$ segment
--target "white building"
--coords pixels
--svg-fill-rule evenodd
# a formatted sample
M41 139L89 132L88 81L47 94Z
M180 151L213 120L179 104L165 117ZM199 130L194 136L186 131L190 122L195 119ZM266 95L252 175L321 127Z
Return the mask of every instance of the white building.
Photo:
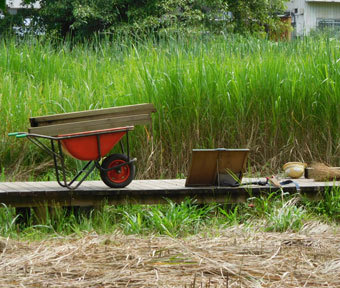
M310 31L319 27L328 27L333 28L340 27L340 0L290 0L287 4L287 12L289 12L292 18L292 23L294 27L294 35L299 36L309 34Z
M35 2L34 4L27 5L23 5L23 0L6 0L6 2L7 8L9 13L14 15L17 14L18 10L22 9L33 8L40 8L40 6L39 2Z

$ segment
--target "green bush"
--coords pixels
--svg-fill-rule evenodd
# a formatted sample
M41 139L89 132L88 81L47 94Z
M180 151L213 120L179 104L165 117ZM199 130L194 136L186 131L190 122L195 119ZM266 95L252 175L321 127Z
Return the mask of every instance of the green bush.
M279 20L275 15L284 9L283 4L285 0L268 1L264 0L241 1L223 0L202 1L198 0L146 0L142 1L122 0L57 0L39 0L41 6L37 18L44 29L50 34L63 37L69 34L78 38L89 38L99 32L114 34L122 32L135 35L146 34L152 32L158 32L169 29L178 29L182 31L219 32L233 31L244 33L252 33L275 27ZM28 4L36 0L27 0Z
M226 2L222 0L207 1L189 0L180 0L164 1L154 0L150 1L112 0L99 0L95 1L91 0L82 1L62 0L57 1L51 0L42 0L39 15L40 24L45 27L49 33L55 34L64 37L69 34L76 37L85 38L91 37L98 32L103 32L111 34L121 33L136 34L143 34L152 31L156 32L170 27L223 26L226 22L220 23L214 21L216 13L225 13L227 8Z

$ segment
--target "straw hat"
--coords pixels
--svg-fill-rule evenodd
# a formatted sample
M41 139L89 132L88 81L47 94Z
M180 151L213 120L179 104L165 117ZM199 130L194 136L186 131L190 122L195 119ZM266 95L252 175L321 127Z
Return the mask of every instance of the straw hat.
M304 174L304 170L307 166L307 164L302 162L289 162L283 165L283 169L285 173L285 175L291 178L299 178Z

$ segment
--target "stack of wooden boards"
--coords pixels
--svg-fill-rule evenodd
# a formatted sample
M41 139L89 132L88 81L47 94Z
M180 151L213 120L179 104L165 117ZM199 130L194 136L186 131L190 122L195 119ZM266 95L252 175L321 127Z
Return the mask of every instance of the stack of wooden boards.
M55 136L65 134L78 133L83 132L114 128L119 127L132 126L140 124L147 124L151 123L151 113L156 112L154 105L149 103L142 104L123 106L94 110L58 114L45 116L34 117L30 118L30 122L31 126L28 130L29 133L50 136Z

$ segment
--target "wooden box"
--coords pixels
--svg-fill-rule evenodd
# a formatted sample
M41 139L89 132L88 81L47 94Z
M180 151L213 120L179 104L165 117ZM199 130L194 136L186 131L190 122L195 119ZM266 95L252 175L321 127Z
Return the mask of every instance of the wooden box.
M188 187L197 186L237 186L241 181L246 168L246 163L249 152L249 149L231 149L219 148L217 149L193 149L191 163L185 185Z

